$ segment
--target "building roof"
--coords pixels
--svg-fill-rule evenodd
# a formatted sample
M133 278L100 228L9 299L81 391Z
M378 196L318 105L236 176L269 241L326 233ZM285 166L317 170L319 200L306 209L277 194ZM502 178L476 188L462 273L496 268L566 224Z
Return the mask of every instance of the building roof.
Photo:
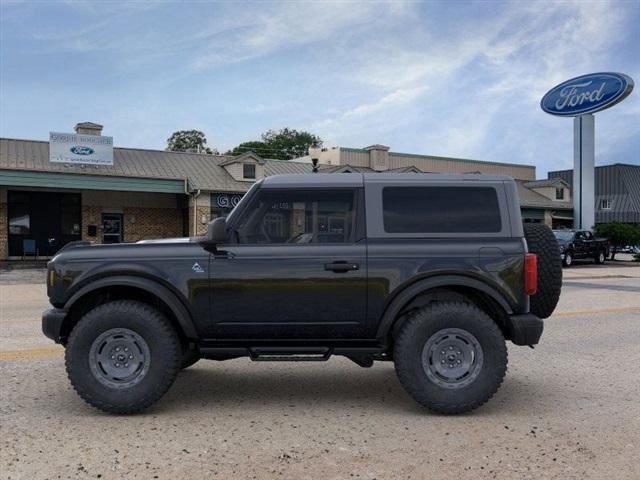
M93 122L81 122L76 124L76 127L93 128L97 128L102 129L103 127L103 125L97 124Z
M114 148L114 166L102 165L98 166L57 163L49 162L49 143L45 141L0 138L0 169L37 172L55 172L59 173L134 178L187 181L191 188L216 192L244 192L251 186L251 182L235 180L223 166L246 157L264 160L265 176L289 174L304 174L312 172L312 167L309 163L283 160L264 159L254 154L244 154L240 157L199 153L130 148ZM516 181L522 207L554 209L572 209L571 203L553 201L531 190L527 185L534 183L537 187L541 182ZM320 173L374 173L370 167L356 167L349 165L318 165ZM412 166L388 170L387 173L429 173ZM640 192L638 192L638 203L640 206ZM636 183L640 185L640 175Z
M633 223L640 223L640 165L617 163L615 164L595 167L594 187L595 191L595 223L604 223L614 221ZM573 169L548 172L548 178L561 178L569 184L573 183ZM607 200L611 207L603 210L600 205L603 200Z
M463 158L445 157L423 154L403 153L401 152L389 151L389 156L410 157L424 159L449 160L459 162L465 162L471 164L494 165L527 168L535 169L535 165L521 164L517 163L499 162ZM342 149L340 150L355 152L367 152L372 147L379 147L390 148L383 145L376 145L364 148L342 147L335 147Z
M531 182L516 180L521 207L529 208L558 209L572 210L573 206L571 202L561 202L552 200L534 191L528 186Z
M532 181L527 181L524 185L528 188L535 188L552 187L561 186L566 187L570 185L567 182L557 176L556 178L552 178Z
M114 164L96 166L49 162L49 143L45 141L0 138L0 169L22 170L122 177L186 180L193 189L228 192L245 192L250 186L250 182L236 181L221 164L236 158L230 156L131 148L114 148ZM265 175L290 173L304 173L310 171L309 165L275 160L268 160L265 164Z

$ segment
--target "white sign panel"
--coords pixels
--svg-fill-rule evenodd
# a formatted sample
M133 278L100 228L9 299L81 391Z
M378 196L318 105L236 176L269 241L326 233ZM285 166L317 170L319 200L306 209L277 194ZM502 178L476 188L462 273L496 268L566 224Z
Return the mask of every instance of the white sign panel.
M113 165L113 137L93 135L50 132L49 149L49 156L50 162L61 163L81 164L104 165Z

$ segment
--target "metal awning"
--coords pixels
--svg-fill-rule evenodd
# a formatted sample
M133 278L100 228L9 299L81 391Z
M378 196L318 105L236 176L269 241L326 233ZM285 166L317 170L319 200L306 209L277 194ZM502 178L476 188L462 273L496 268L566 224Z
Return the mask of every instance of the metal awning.
M0 186L38 187L120 191L166 193L185 194L186 180L181 180L99 175L71 174L65 173L22 170L0 170Z
M564 220L574 220L573 215L568 216L567 214L560 214L552 213L551 216L553 219Z

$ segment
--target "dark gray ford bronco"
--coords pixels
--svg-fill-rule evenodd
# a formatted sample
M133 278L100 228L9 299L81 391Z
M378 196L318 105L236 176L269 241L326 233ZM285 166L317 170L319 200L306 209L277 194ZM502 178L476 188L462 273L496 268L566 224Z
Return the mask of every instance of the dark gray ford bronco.
M517 345L538 344L545 318L552 314L560 294L562 269L557 241L546 225L522 224L515 182L508 177L483 175L403 174L316 174L269 177L256 183L227 218L215 218L204 237L117 245L69 244L48 263L47 288L52 308L43 314L43 333L66 347L66 368L73 387L90 404L107 412L132 413L150 406L168 390L179 371L201 359L222 360L244 357L257 361L324 361L332 355L343 355L365 368L377 361L393 361L401 384L417 402L436 412L453 414L471 410L485 403L499 388L507 368L506 339Z

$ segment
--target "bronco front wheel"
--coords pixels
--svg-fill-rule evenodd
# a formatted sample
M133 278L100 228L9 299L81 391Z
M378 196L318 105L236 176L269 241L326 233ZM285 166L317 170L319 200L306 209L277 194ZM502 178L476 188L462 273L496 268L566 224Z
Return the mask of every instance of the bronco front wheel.
M435 412L447 414L457 414L472 410L484 404L496 392L503 380L507 365L507 351L504 337L496 323L481 310L470 304L459 302L434 303L413 312L401 326L394 345L394 361L397 374L402 385L417 402Z
M137 301L121 300L100 305L84 315L74 327L69 337L65 355L66 370L73 387L86 402L101 410L112 413L135 413L148 407L158 400L171 386L181 365L182 353L179 338L173 327L161 313L149 305Z

